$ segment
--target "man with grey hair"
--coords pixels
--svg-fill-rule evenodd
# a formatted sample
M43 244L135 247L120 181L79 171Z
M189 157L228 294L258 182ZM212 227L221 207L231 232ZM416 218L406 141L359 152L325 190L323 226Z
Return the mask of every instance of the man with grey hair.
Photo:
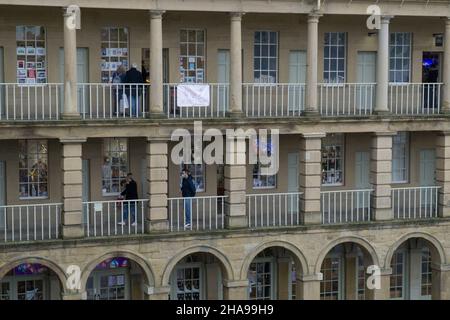
M132 66L126 73L124 82L128 84L137 84L135 85L128 85L126 89L127 93L128 100L130 103L131 110L130 113L130 117L138 117L139 113L139 104L140 100L139 97L142 93L142 89L143 77L141 72L137 68L137 64L133 62Z

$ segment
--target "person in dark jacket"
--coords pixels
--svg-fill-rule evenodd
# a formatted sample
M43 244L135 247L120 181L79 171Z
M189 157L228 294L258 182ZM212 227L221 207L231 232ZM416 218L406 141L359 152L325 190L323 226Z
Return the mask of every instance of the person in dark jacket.
M185 228L190 228L191 226L191 220L192 202L192 198L195 197L196 192L196 188L191 174L189 170L185 168L182 171L181 192L184 199L185 222Z
M132 173L128 173L126 179L125 189L121 192L121 196L123 196L125 200L123 208L123 221L118 223L121 225L125 225L128 220L128 216L131 211L131 226L135 227L137 225L135 220L136 212L136 201L138 197L137 185L133 178Z
M133 63L131 68L126 73L124 82L131 85L127 85L127 96L131 107L130 116L133 117L137 117L139 113L139 97L141 93L142 89L142 85L144 82L143 77L141 72L137 70L137 64Z

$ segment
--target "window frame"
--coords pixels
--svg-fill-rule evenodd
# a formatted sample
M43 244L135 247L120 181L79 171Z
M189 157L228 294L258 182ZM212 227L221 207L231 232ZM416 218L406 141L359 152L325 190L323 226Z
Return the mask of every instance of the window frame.
M112 83L112 74L116 71L118 66L123 65L127 70L130 66L130 32L129 27L123 26L104 26L100 28L100 59L101 63L100 70L100 83ZM119 45L126 43L127 54L126 56L117 54L115 55L109 54L103 55L103 45L107 43L106 50L117 49L124 49ZM111 40L111 30L116 28L118 35L118 40ZM108 40L103 42L102 37L102 33L105 28L108 34ZM123 30L122 32L126 33L127 37L126 41L121 41L120 36L122 28ZM108 72L108 80L109 81L105 82L103 76L103 72ZM103 70L103 62L108 64L108 70ZM116 63L116 67L111 69L111 62ZM111 61L111 57L117 59L117 61ZM127 58L124 60L120 58L126 57ZM126 65L123 64L123 61L126 61ZM118 60L122 62L119 65ZM115 48L112 44L116 45Z
M48 139L19 139L18 144L19 142L19 200L42 200L50 198L49 169L49 146ZM46 196L40 195L36 196L32 196L28 191L27 196L21 196L21 192L20 189L22 185L27 185L27 189L33 183L29 181L25 183L20 181L20 172L26 169L28 178L31 170L28 164L28 161L30 157L28 151L28 145L31 140L34 144L39 143L45 142L46 150L47 150L45 154L46 160L45 165L47 166L46 179L46 184L47 194ZM27 164L26 168L20 167L21 156L20 143L25 141L26 145L25 148L27 149L25 157ZM38 181L37 184L38 188L42 183ZM41 155L39 152L33 155Z
M320 282L320 287L319 294L320 300L334 300L332 299L323 299L325 296L326 291L325 290L323 294L322 292L322 285L326 280L325 281L325 276L323 271L323 264L326 259L337 259L338 261L338 273L337 271L338 277L337 279L338 283L337 300L341 300L345 299L344 294L345 294L343 288L344 288L345 276L344 271L345 273L344 266L344 262L343 257L341 253L329 253L324 259L322 262L321 268L320 272L322 273L322 279ZM337 280L335 280L327 280L327 282L333 282ZM335 291L331 290L330 292L332 296ZM329 270L333 270L331 269L326 269Z
M103 175L103 165L105 164L104 160L102 161L101 184L101 188L102 188L101 192L103 197L117 196L121 193L120 188L120 181L126 178L126 175L129 171L129 139L121 137L116 137L112 138L103 138L102 143L102 160L106 157L111 157L110 153L114 152L118 153L125 152L126 154L126 168L124 176L118 178L118 182L119 192L104 192L103 189L105 179ZM126 150L124 151L111 151L112 149L108 149L108 151L105 149L106 145L106 141L113 141L115 140L125 140ZM111 173L111 177L109 182L111 186L112 186L115 179L112 175L113 167L114 167L111 163L111 159L110 158ZM110 148L111 144L108 142L108 147ZM120 173L120 163L119 166L114 166L119 168Z
M178 42L179 40L179 59L180 67L179 71L180 79L180 83L191 84L202 84L207 83L207 30L200 28L180 28L179 31ZM195 81L186 81L186 78L191 78L189 75L190 67L189 69L190 58L195 58ZM198 67L198 59L203 60L203 78L199 82L198 72L199 68ZM194 44L195 48L195 55L189 55L189 46ZM195 41L193 42L189 41L189 32L195 32ZM203 55L198 55L198 48L199 44L203 44ZM203 32L203 42L198 42L198 32ZM187 59L187 69L184 68L183 64L182 59ZM186 32L186 41L182 41L182 32ZM182 45L186 45L186 54L183 54L182 49Z
M255 190L264 190L277 189L278 183L278 171L276 174L272 175L261 175L261 167L263 166L259 161L259 155L258 158L258 162L252 165L252 177L251 175L252 183L252 189ZM268 135L266 139L267 146L268 145L270 145L270 155L271 157L273 151L272 150L273 146L272 145L271 137ZM260 181L265 181L265 185L263 186L255 186L255 179L259 180ZM274 185L268 185L268 180L273 177L274 181ZM261 140L258 139L257 142L258 143L257 148L257 152L260 152L259 151ZM255 174L255 170L256 166L258 168L256 172ZM268 151L268 157L269 155L269 149ZM249 144L249 148L251 147Z
M405 184L409 183L410 177L410 133L407 131L398 132L398 133L392 137L392 160L391 167L392 165L391 183L394 184ZM404 166L405 175L405 179L401 180L396 180L394 179L395 175L394 170L394 161L398 161L401 159L397 157L395 159L394 156L394 150L396 146L398 147L402 147L402 144L396 143L395 141L396 137L398 137L403 134L405 135L404 152L404 160L405 168ZM404 169L399 169L402 170Z
M248 273L250 272L250 268L253 263L270 263L270 295L269 299L265 299L266 297L263 299L256 294L256 298L251 298L250 296L252 287L250 282L249 280L248 296L248 300L255 301L263 301L272 300L276 298L276 284L275 277L277 273L275 260L274 257L257 257L250 262ZM257 284L258 272L256 271L255 275L256 279L255 286L256 289L257 288Z
M344 86L347 80L347 74L348 34L347 32L341 32L332 31L324 33L323 46L323 84L327 86ZM336 35L336 43L332 44L330 40L328 44L326 42L327 34L329 39L331 35ZM340 38L339 35L344 35L344 44L339 43L338 39ZM339 54L339 48L342 47L344 52L342 58ZM342 71L339 67L339 61L343 59L343 68ZM343 73L343 81L336 81L336 79L339 80L339 73ZM331 66L334 59L336 66L335 70L331 70ZM331 55L335 51L331 49L336 46L336 56ZM335 75L335 78L331 77L331 73ZM333 79L335 81L329 81ZM328 56L326 54L328 51Z
M413 32L390 32L389 35L389 75L388 73L389 84L394 85L400 85L398 86L405 85L411 83L412 66ZM402 73L407 72L408 77L408 81L394 81L391 76L391 74L397 75L395 74L398 72ZM395 66L397 61L401 61L401 65L403 66L403 61L409 60L408 69L391 69L391 61L395 61L393 63ZM406 46L403 41L401 45L396 44L397 36L401 34L404 38L405 34L409 36L409 42ZM404 46L409 48L409 53L408 57L403 57L403 50ZM402 55L400 56L396 55L398 48L399 47L403 48L401 49ZM391 44L392 37L394 37L394 44ZM394 51L394 56L391 55L392 48ZM398 76L394 76L395 79Z
M21 25L16 25L16 35L15 39L16 51L15 55L16 57L16 80L18 84L23 85L36 85L40 86L44 85L48 83L47 42L47 27L40 25L30 25L25 24ZM35 34L34 40L27 39L27 28L38 28L43 30L43 40L38 40ZM38 71L37 65L38 61L38 56L44 56L43 61L38 62L43 64L39 70L39 71L45 73L45 78L40 78L45 80L38 82ZM28 70L34 70L35 74L34 82L28 82L28 79L33 79L28 77ZM18 46L19 42L23 42L25 51L24 54L18 54L18 48L23 46ZM44 55L37 54L37 48L43 48L37 45L37 44L43 42ZM23 32L24 38L21 40L18 39L19 28L23 28ZM25 77L18 78L19 70L25 70L26 74ZM28 47L34 47L34 54L27 54ZM24 67L19 69L19 61L22 61L24 63ZM34 63L34 68L28 68L28 63ZM28 57L34 57L34 61L28 61ZM19 59L19 56L23 56L23 59ZM34 45L32 46L28 46L29 43ZM26 81L19 81L23 79Z
M407 294L409 290L407 287L407 280L409 276L408 271L407 273L408 267L408 257L407 250L404 248L398 248L394 253L391 259L390 266L392 270L392 272L390 276L389 293L389 299L394 300L404 300L406 299L408 295ZM401 282L401 296L399 297L392 297L391 293L392 287L393 289L392 283L392 279L394 276L399 277L399 273L394 275L394 273L393 260L396 254L402 254L402 272L400 275L402 277ZM399 288L398 286L394 286L394 288Z
M206 283L204 265L202 262L187 262L185 263L181 263L177 264L173 271L171 275L170 292L170 300L181 301L177 299L178 294L177 277L178 270L190 268L190 269L197 268L199 269L199 300L205 300ZM196 300L189 300L192 301L198 301Z
M345 183L345 154L346 150L345 145L346 135L343 133L339 133L335 134L327 134L326 137L322 138L321 145L321 185L325 187L343 186ZM324 183L324 178L323 176L324 172L327 172L327 178L330 170L324 171L324 160L327 162L334 159L335 164L337 160L341 160L341 182L335 182L336 176L334 177L334 181L330 183ZM325 147L340 147L341 149L340 153L341 155L339 158L337 157L332 158L324 157ZM339 141L337 141L341 144L336 144L335 141L327 141L327 139L335 139L339 136Z
M255 30L253 33L253 81L255 84L264 85L276 84L279 83L279 52L280 44L279 46L280 37L278 31L264 30ZM274 81L269 81L271 72L275 72L275 77ZM271 38L272 34L276 34L276 39L275 43L271 43ZM270 66L272 59L275 59L275 69L272 69ZM263 55L263 46L267 46L267 55ZM271 56L271 48L275 46L275 56ZM263 63L261 62L265 59L267 62L267 68L263 69ZM261 81L261 75L267 76L267 81ZM267 42L262 42L263 34L266 34ZM259 46L259 55L255 55L256 47ZM259 34L260 42L256 42L257 34ZM256 67L256 61L259 61L259 68ZM259 74L259 78L256 77L256 74Z

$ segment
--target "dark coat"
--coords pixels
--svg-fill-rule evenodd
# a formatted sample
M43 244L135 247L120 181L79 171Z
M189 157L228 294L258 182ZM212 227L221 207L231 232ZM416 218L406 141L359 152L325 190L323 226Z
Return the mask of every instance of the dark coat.
M121 195L125 197L125 200L134 200L138 199L137 185L135 181L133 180L130 181L130 182L126 184L125 189L121 194Z
M127 71L125 76L124 83L131 84L140 84L144 83L142 73L135 68L131 68L131 69ZM136 90L136 86L127 86L126 90L126 94L129 96L131 95L136 96L136 95L141 93L142 89L142 86L137 86L139 90Z
M194 197L196 193L196 188L191 175L190 174L187 178L183 178L182 183L181 189L183 198L184 197Z

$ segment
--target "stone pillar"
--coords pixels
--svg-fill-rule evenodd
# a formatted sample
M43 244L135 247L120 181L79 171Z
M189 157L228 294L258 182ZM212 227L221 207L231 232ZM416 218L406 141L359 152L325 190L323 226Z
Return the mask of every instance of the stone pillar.
M436 182L439 187L440 185L439 194L439 205L438 203L439 215L441 217L450 217L450 131L446 132L441 132L437 135L436 148Z
M307 40L307 62L306 85L306 94L305 115L311 115L309 116L319 115L318 102L318 85L317 87L318 77L318 26L319 18L323 15L313 12L308 15Z
M163 56L162 23L162 18L164 11L159 11L151 10L150 13L150 74L150 88L149 103L150 117L155 118L159 118L164 117L163 100Z
M432 300L450 300L450 289L449 291L450 283L450 265L438 265L432 264Z
M62 300L85 300L87 299L83 299L83 294L79 292L63 292L62 295Z
M66 239L73 238L80 238L84 236L83 223L82 186L82 143L87 141L85 139L61 139L62 149L61 167L62 169L62 200L63 204L62 223L62 237Z
M147 170L148 192L148 209L146 223L146 232L161 231L166 231L169 229L168 212L168 146L168 140L164 138L157 138L149 137L147 140L147 146L146 150L147 154Z
M234 12L230 14L231 19L230 28L230 99L229 97L230 104L229 115L232 117L243 117L242 102L242 36L241 25L243 13L239 12Z
M246 212L246 143L245 139L233 139L236 137L226 135L226 161L224 169L224 178L225 196L227 196L225 202L226 220L225 220L227 228L244 228L248 226L248 220Z
M373 191L371 195L371 200L372 220L389 220L393 219L391 188L392 172L392 142L394 133L390 132L377 132L372 135L371 147L370 176L370 180Z
M320 283L323 277L321 273L318 274L304 275L297 274L297 287L296 285L297 291L296 295L298 300L320 300Z
M247 280L236 280L238 281L223 280L223 287L224 291L223 298L225 300L248 300L249 296L249 281Z
M390 276L392 273L392 269L388 269L380 270L380 289L368 289L366 283L366 300L389 300L390 298Z
M392 16L381 16L381 24L380 28L378 32L378 40L377 63L377 72L376 79L377 77L376 94L376 104L374 110L374 114L385 114L390 112L388 106L388 95L389 73L389 23Z
M444 46L443 69L443 81L444 85L443 90L443 94L442 113L450 113L450 17L446 17L445 20Z
M291 259L287 257L282 257L277 259L277 274L278 272L277 280L278 278L277 285L277 289L278 293L276 297L279 300L289 300L289 294L290 290L289 286L290 284L291 270Z
M80 113L78 112L77 91L77 70L76 25L75 23L77 18L76 13L70 10L70 8L64 8L64 81L64 109L62 115L63 119L80 119Z
M358 284L357 279L358 272L357 271L358 265L357 256L355 252L345 253L345 261L344 265L345 275L344 279L345 281L345 300L358 300L357 293L357 288Z
M321 133L313 133L309 134L303 134L300 140L300 180L299 180L301 196L301 217L304 224L321 224L321 218L320 196L321 186L321 139L325 137L325 134Z
M164 286L160 287L149 287L146 293L145 294L145 298L149 300L168 300L169 298L170 290L170 286Z

